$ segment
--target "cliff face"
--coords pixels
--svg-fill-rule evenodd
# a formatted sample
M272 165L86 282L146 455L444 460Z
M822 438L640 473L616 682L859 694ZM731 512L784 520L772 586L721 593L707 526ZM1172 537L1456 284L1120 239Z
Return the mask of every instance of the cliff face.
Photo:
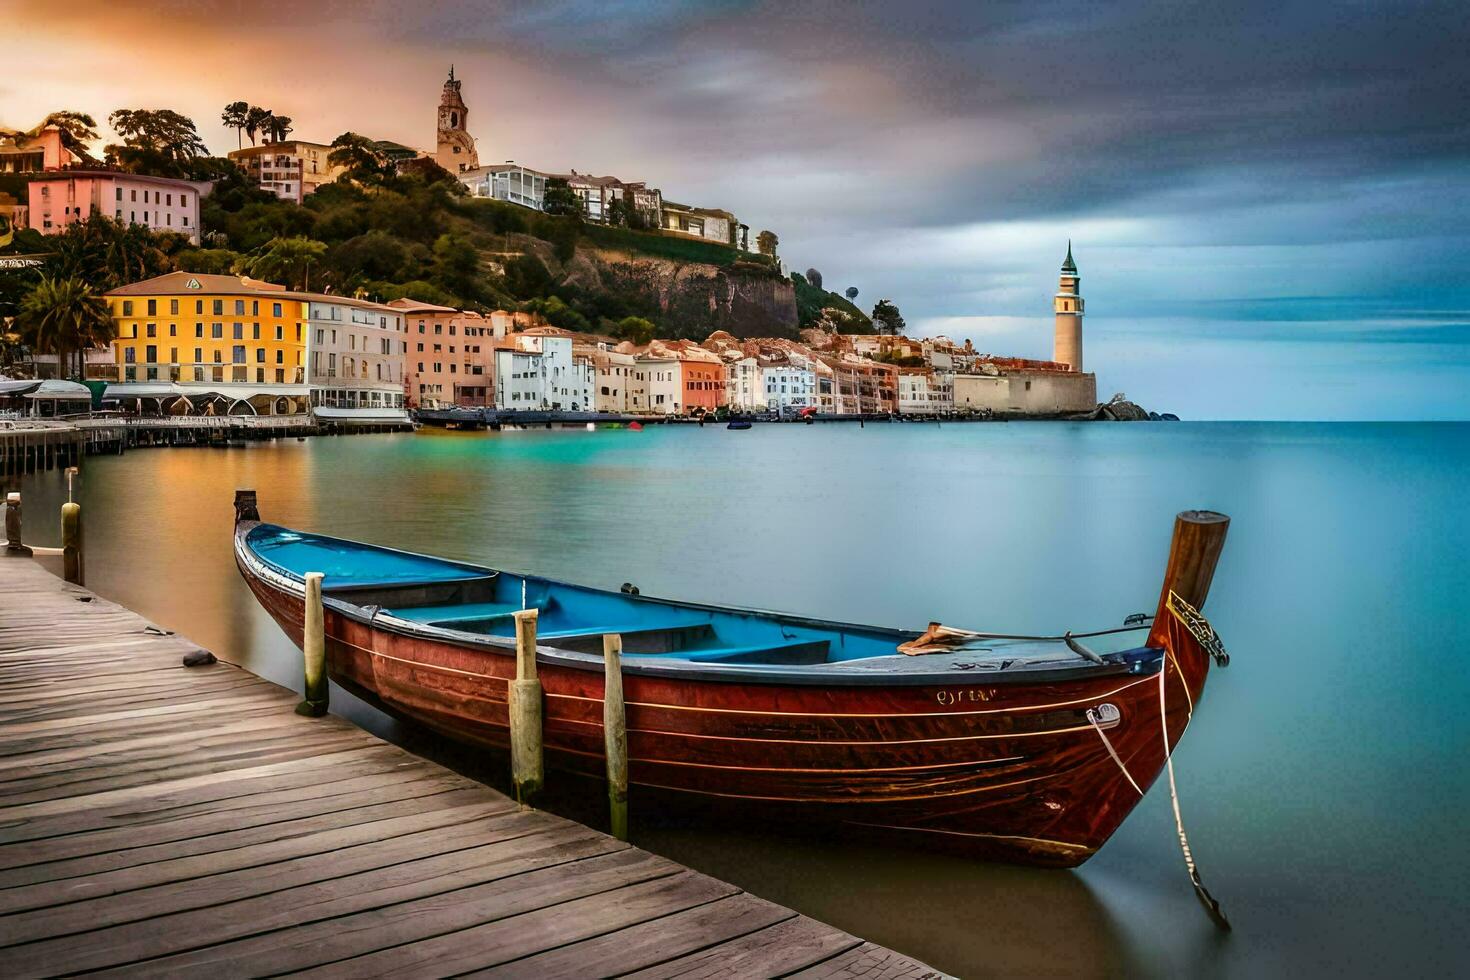
M795 292L791 280L771 273L592 249L582 246L565 268L565 283L591 291L607 291L625 295L636 304L656 311L665 332L679 338L702 339L715 330L724 330L740 338L759 336L796 337L798 320Z

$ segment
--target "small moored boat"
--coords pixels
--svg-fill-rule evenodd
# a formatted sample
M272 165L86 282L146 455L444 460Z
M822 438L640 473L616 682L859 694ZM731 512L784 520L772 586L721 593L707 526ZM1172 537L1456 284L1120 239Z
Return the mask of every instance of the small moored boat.
M1047 866L1080 865L1110 837L1158 774L1200 700L1210 663L1226 661L1214 631L1200 614L1229 525L1224 515L1194 511L1179 515L1156 615L1131 617L1124 627L1046 637L980 633L933 624L923 631L880 628L642 596L630 587L611 592L294 530L260 521L253 490L237 493L234 547L238 567L253 593L293 641L302 643L306 573L321 571L328 672L343 687L390 712L466 743L508 745L507 690L515 671L514 613L538 609L537 663L544 694L544 741L548 766L601 777L604 773L602 637L622 635L630 781L639 786L727 803L774 820L832 821L924 846Z
M733 419L727 423L727 429L732 430L748 430L752 428L752 422L747 419Z

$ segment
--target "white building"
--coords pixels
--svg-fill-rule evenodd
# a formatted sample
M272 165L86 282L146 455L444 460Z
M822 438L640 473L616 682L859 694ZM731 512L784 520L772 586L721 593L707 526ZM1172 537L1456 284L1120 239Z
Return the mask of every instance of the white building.
M783 359L762 364L760 368L762 396L766 410L784 414L790 414L816 404L816 375L810 368L800 366L788 360Z
M720 209L698 208L663 200L661 227L663 231L727 245L736 245L739 223L731 212Z
M274 142L226 152L227 157L242 167L251 180L280 199L300 203L321 186L335 181L346 171L346 167L329 164L329 158L333 148L329 145L297 140Z
M947 414L954 411L953 373L920 369L901 369L898 378L898 409L900 414L930 415L935 414Z
M505 201L540 211L544 209L545 184L550 175L508 162L504 164L487 166L465 171L457 175L475 197Z
M61 233L68 225L86 220L94 214L104 215L121 222L143 225L155 232L172 232L184 235L195 245L200 243L200 198L211 193L213 182L196 182L101 170L71 170L37 177L28 183L28 222L33 229L47 235Z
M682 406L681 364L676 356L645 356L636 358L632 396L633 412L669 415L679 414Z
M404 371L407 335L403 311L392 307L346 297L315 294L300 297L307 300L307 326L308 378L314 415L328 420L373 422L408 421L404 403Z
M757 358L752 355L726 361L726 405L737 411L757 411L765 408L765 401L761 378L761 372Z
M594 369L589 359L573 356L573 340L569 337L535 335L515 337L515 349L503 348L495 350L496 364L495 407L502 410L539 411L547 410L580 412L594 410Z
M611 349L604 343L575 352L584 355L591 364L594 372L594 383L593 406L595 411L620 414L632 411L632 393L636 361L634 355Z

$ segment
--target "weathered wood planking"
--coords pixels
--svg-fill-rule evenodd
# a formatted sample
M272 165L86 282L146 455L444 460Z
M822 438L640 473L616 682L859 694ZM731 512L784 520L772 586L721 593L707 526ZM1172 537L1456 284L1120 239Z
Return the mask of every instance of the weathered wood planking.
M344 977L467 974L547 978L619 975L696 977L801 974L813 977L935 977L924 965L562 818L518 807L506 796L381 741L340 719L298 717L294 695L225 663L187 670L179 660L197 647L21 558L0 558L0 975L9 977L89 971L127 975L253 975L301 972Z

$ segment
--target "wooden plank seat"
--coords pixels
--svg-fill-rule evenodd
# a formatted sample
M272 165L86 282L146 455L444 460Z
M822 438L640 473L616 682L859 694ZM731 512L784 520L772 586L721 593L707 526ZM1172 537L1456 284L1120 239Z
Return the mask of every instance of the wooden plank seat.
M451 627L470 621L509 618L523 607L518 602L484 602L453 605L427 606L391 609L391 614L399 618L441 626ZM544 602L528 604L527 608L536 608L543 613L548 603Z

